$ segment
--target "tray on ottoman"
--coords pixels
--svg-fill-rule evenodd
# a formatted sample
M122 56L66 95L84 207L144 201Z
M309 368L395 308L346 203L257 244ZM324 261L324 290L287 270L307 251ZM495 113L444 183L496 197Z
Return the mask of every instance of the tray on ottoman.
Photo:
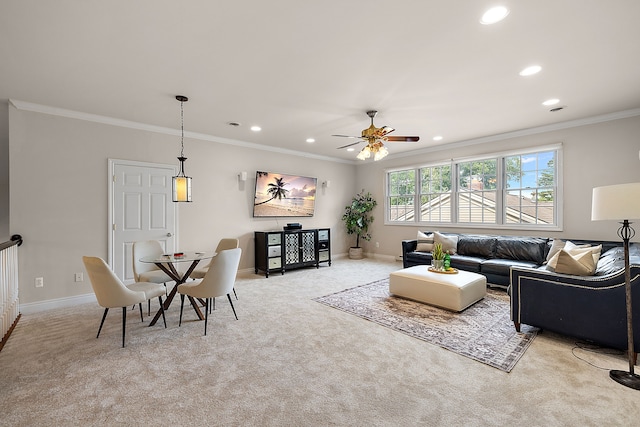
M455 311L461 311L483 298L486 294L486 276L461 270L456 274L441 274L429 271L427 266L418 265L390 273L389 284L389 290L392 294Z

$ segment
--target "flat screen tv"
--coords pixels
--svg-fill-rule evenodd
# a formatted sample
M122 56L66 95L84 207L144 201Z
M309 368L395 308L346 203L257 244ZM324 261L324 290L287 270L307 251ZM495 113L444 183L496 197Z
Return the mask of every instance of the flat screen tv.
M310 217L314 215L317 178L260 171L256 171L253 217Z

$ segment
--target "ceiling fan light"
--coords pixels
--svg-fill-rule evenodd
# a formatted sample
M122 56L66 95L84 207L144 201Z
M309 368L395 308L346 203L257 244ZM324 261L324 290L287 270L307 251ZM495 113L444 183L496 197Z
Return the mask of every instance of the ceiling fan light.
M371 150L368 145L364 147L357 156L358 159L360 160L364 160L368 159L371 155Z
M382 159L388 155L388 151L385 146L381 146L376 152L374 156L374 161L377 161Z

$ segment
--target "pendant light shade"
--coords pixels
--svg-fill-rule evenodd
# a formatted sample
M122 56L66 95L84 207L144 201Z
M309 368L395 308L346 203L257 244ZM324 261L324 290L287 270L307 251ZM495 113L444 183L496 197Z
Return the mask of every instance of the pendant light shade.
M192 202L191 184L192 178L185 175L184 168L184 163L187 159L184 155L184 123L183 104L188 101L188 98L184 96L179 95L175 97L181 104L181 152L178 158L180 165L180 169L178 175L172 178L173 196L173 202Z

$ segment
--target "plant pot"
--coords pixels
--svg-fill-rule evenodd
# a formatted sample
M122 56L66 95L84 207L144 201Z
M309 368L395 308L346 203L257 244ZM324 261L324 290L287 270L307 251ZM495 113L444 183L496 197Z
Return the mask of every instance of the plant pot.
M437 271L444 271L444 260L433 260L432 258L431 264L432 268Z
M349 258L352 259L362 259L363 257L363 251L362 247L351 247L349 251Z

